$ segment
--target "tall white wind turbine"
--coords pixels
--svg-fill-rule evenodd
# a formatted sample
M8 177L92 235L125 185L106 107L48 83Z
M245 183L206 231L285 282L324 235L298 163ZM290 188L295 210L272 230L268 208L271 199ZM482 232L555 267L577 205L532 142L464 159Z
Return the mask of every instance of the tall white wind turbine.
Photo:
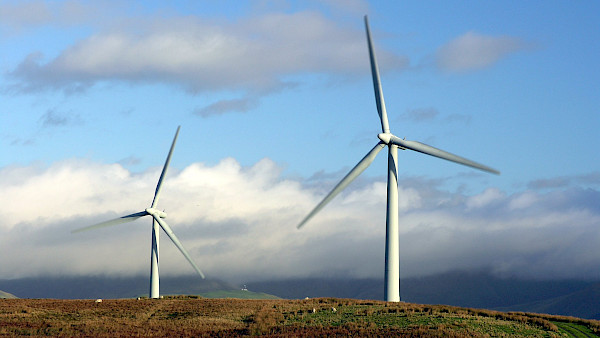
M172 155L180 129L180 125L177 130L170 149L157 185L151 206L142 211L93 225L71 231L74 233L104 227L110 226L133 221L145 216L152 216L153 220L152 233L151 263L150 284L150 290L149 294L150 298L159 298L159 225L200 276L204 279L205 276L192 259L170 227L163 219L168 215L163 211L156 209L162 186Z
M461 164L495 174L501 174L497 170L416 141L408 141L391 134L381 86L378 68L370 32L367 15L364 19L369 52L371 69L377 109L382 127L382 133L378 134L379 142L367 154L334 188L300 223L297 228L301 227L305 224L368 167L374 160L376 156L384 147L388 147L387 209L386 216L385 280L384 296L386 301L396 302L400 300L399 289L399 253L398 208L397 154L399 150L411 150Z

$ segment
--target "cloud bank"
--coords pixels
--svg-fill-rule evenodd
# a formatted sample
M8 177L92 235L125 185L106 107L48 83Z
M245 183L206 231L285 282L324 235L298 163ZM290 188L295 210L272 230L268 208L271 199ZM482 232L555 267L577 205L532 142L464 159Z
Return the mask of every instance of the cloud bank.
M165 181L159 206L169 214L166 220L207 276L244 282L257 279L320 276L382 277L385 230L385 182L371 179L350 187L301 230L294 227L319 201L331 186L330 180L324 185L314 180L292 179L282 176L282 168L268 158L248 167L242 167L234 158L227 158L213 166L194 163L178 171L173 168ZM498 273L536 278L600 278L597 267L600 262L600 252L596 249L600 239L600 190L573 186L551 191L528 190L510 195L493 187L472 196L440 189L441 183L412 177L400 181L399 197L400 215L401 271L403 277L417 276L457 269L491 268ZM140 173L132 173L118 164L105 164L70 159L47 167L37 166L5 167L0 170L1 203L4 215L0 224L0 279L50 274L59 275L144 275L148 273L150 249L150 219L145 218L118 226L75 234L70 230L144 209L150 205L161 168L156 167ZM161 244L161 274L193 274L192 268L163 233Z
M239 91L256 94L278 90L294 84L288 77L302 74L319 73L355 74L366 70L367 51L363 32L343 26L315 11L304 11L293 13L269 13L233 22L225 22L190 16L160 17L147 17L98 30L61 50L58 55L49 59L40 51L29 54L10 74L15 82L11 90L19 92L32 92L47 90L82 91L100 82L113 81L129 83L164 83L178 86L191 93L218 91ZM378 52L381 63L392 69L406 67L406 58L382 50Z

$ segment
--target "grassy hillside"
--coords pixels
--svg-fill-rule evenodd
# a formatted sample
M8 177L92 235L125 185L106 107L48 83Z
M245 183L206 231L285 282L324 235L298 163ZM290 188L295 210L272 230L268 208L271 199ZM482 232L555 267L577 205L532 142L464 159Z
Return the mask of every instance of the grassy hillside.
M113 336L117 335L170 336L277 335L293 336L366 335L443 336L457 337L490 336L591 336L600 332L600 322L575 318L521 313L509 313L444 306L437 306L330 298L299 300L269 300L209 299L179 296L156 300L142 299L105 300L99 303L92 300L8 299L0 300L0 335L68 335Z

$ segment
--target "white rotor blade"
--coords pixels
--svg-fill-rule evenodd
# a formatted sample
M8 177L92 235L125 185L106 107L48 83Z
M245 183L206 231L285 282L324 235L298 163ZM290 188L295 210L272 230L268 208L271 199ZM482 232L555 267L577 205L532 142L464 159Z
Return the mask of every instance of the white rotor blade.
M161 173L155 192L154 198L151 207L154 208L158 202L160 191L162 186L163 180L166 174L176 142L180 128L180 126L178 126L177 130L175 135L169 152Z
M159 217L155 215L152 215L154 218L172 241L188 261L202 278L204 279L205 277L201 270L199 269L181 243L175 235L167 223Z
M365 23L366 32L369 52L371 69L376 101L378 113L379 115L382 127L382 130L385 134L390 132L387 114L382 90L377 62L372 42L367 16L365 15L364 19Z
M385 146L384 142L380 142L348 173L325 198L297 225L297 229L301 227L306 223L328 203L358 176L372 163L376 156Z
M410 141L404 140L392 135L390 139L390 143L400 146L400 147L412 150L426 154L457 163L498 175L501 173L500 172L492 168L467 159L450 153L425 144L415 141Z
M149 214L145 211L140 212L124 216L114 219L96 224L73 230L71 233L75 233L104 227L112 226L128 222L134 221L141 217L148 215Z

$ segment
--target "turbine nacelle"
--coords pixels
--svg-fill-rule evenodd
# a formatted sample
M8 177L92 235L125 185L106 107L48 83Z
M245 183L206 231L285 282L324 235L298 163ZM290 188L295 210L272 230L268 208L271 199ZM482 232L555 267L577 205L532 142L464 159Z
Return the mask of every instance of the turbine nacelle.
M167 216L166 212L153 208L148 208L144 210L150 215L161 218L166 218Z
M402 140L394 135L390 133L381 133L377 135L379 136L378 137L384 144L388 145L393 144L397 146L402 150L406 150L406 148L402 146L398 140Z
M390 133L380 133L379 135L378 133L378 138L384 143L388 146L391 140L392 134Z

